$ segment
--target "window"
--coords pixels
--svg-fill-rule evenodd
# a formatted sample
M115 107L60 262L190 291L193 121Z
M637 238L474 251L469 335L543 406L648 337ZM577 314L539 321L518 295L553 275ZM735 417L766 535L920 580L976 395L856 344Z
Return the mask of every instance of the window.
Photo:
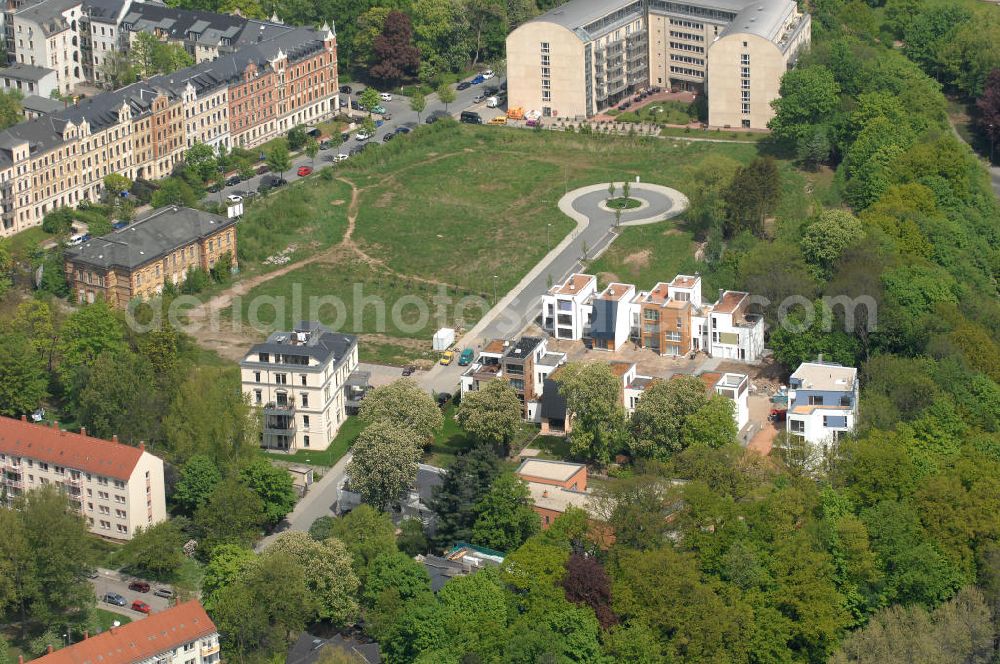
M815 406L820 406L824 405L824 399L822 395L808 395L808 404Z
M548 42L541 42L540 45L540 49L542 53L549 53L550 49L550 43Z
M840 399L840 406L848 408L852 407L852 398L849 396L842 396Z
M310 447L310 436L308 435L304 435L303 438L303 445L306 449Z
M794 433L804 433L804 421L800 420L792 419L789 422L789 430Z
M262 391L258 389L259 390L254 390L255 398L255 404L260 405L262 402Z
M260 383L261 381L261 374L259 371L255 371L257 372L254 372L254 379L256 383Z
M741 106L742 113L745 114L749 114L750 112L750 104L748 103L743 103Z
M281 385L287 385L287 374L281 373L275 373L275 383Z
M268 363L269 361L269 353L263 352L262 352L258 354L258 358L259 362L264 363Z
M303 375L300 375L300 382L302 386L306 386L307 384L307 377L305 374L301 374Z

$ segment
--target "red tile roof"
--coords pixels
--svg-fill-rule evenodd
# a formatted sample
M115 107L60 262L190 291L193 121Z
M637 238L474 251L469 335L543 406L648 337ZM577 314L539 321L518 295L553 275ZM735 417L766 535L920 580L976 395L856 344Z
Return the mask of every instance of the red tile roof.
M216 632L216 627L198 601L192 600L89 638L35 660L39 664L134 664Z
M142 454L143 449L80 434L63 431L55 427L0 416L0 453L17 457L30 458L72 469L125 481L129 479Z

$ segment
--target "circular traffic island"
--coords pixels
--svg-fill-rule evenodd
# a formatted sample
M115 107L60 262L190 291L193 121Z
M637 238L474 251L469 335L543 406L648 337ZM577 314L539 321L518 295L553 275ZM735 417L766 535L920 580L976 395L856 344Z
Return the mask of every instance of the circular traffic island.
M615 210L627 210L636 209L642 206L642 201L636 198L631 197L619 197L606 200L605 204L608 209Z

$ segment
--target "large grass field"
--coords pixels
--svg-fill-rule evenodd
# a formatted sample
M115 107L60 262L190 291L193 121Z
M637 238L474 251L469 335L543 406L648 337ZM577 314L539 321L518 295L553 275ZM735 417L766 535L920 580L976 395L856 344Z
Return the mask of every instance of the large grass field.
M342 322L339 329L364 335L360 351L364 359L399 364L418 358L429 358L432 330L445 325L469 329L482 314L481 307L456 308L454 301L468 296L491 302L495 274L498 292L505 293L575 226L557 209L558 200L569 190L594 183L639 178L685 191L692 186L691 168L708 155L723 154L745 163L758 153L754 145L597 136L439 123L351 158L337 167L337 175L352 182L359 190L358 216L351 240L364 256L346 246L342 254L302 267L255 287L243 299L243 315L248 315L255 296L285 296L287 309L275 316L273 307L256 305L259 320L273 327L286 327L309 309L309 298L334 295L344 306L326 305L316 317L327 323ZM315 177L275 194L251 208L241 227L243 268L251 273L264 269L258 262L284 245L295 244L292 260L336 243L344 235L350 188L342 182ZM635 233L628 229L601 268L624 279L641 281L672 276L672 264L689 264L691 237L665 236L645 272L619 274L618 267L645 242L670 229L656 225ZM359 288L363 295L380 297L387 313L385 326L379 326L376 306L354 297ZM443 285L453 303L440 305L431 301ZM423 317L409 295L426 303L428 316ZM292 295L298 291L302 309L292 312ZM395 320L391 313L394 305L402 312Z

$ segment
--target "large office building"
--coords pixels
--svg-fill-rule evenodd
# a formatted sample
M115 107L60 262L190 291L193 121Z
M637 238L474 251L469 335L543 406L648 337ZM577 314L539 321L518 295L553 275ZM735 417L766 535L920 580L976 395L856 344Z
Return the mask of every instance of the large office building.
M794 0L688 0L684 3L661 0L572 0L521 25L509 34L506 41L509 105L539 112L546 117L588 117L615 106L640 90L655 86L707 94L710 126L764 128L773 115L770 102L778 96L781 75L794 64L802 48L810 43L810 16L799 11Z
M0 418L0 497L11 503L26 491L52 485L64 491L71 503L85 518L91 532L112 539L129 540L140 527L147 528L166 519L163 460L146 451L143 443L136 447L119 443L115 437L110 441L88 436L85 430L75 433L62 430L56 425L35 424L22 419Z
M358 359L358 341L356 336L335 332L316 322L302 321L292 331L273 332L267 340L252 347L240 363L243 392L248 395L252 404L260 409L263 417L261 447L269 450L292 453L301 450L326 450L351 409L355 407L367 386L366 374L357 371Z

